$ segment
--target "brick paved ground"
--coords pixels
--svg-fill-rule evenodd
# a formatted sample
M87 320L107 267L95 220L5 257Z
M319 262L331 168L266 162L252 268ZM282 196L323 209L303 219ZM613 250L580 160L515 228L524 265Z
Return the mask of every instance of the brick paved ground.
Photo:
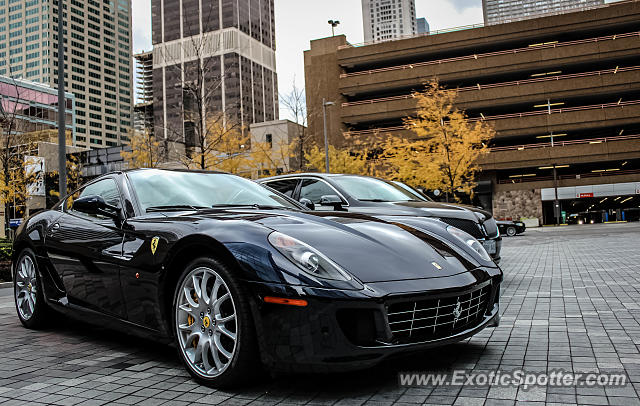
M197 385L188 378L172 349L116 333L70 323L40 333L24 330L16 318L10 289L0 290L0 404L22 404L97 405L104 404L284 404L438 404L479 405L548 404L639 405L640 381L640 224L628 224L532 230L521 236L505 240L503 269L505 274L502 302L502 325L496 329L489 329L465 342L402 360L393 361L367 371L336 376L302 376L263 380L239 391L218 391ZM623 388L536 388L526 391L516 388L480 388L446 387L400 388L397 382L397 371L414 370L430 372L449 369L510 370L520 367L532 371L560 368L570 371L625 371L633 383Z

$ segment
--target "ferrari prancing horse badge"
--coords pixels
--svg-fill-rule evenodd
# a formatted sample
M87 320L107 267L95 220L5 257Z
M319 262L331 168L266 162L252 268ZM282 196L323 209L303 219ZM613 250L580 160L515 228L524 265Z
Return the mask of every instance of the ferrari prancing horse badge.
M153 237L151 241L151 251L154 256L159 242L159 237Z

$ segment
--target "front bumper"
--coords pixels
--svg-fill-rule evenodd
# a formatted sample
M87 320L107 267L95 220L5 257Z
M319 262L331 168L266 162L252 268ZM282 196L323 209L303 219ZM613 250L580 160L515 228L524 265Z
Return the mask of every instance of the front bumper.
M389 357L449 344L468 338L487 327L496 326L499 322L499 301L501 274L490 275L481 269L466 274L463 285L461 275L439 278L433 289L423 289L428 280L375 283L368 284L364 290L358 291L319 289L260 283L250 283L255 299L252 303L262 360L271 371L288 372L325 372L351 370L370 367ZM486 305L474 321L448 334L404 336L391 331L389 321L389 307L400 301L423 302L456 297L459 303L468 292L477 291L483 285L487 290ZM299 307L262 303L263 296L276 296L303 299L309 303L306 307ZM412 286L421 285L419 290L412 290Z

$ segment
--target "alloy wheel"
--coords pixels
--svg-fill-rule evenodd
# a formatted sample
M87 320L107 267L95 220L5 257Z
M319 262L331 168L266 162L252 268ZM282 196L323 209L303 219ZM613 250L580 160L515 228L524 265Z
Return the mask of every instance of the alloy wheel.
M237 339L238 327L236 317L236 308L230 291L226 283L218 273L207 267L197 267L187 274L180 287L176 304L175 325L181 352L195 373L205 378L211 378L219 376L228 368L232 361L237 347Z
M516 229L513 227L509 227L506 232L508 236L512 237L516 235Z
M20 317L24 320L29 320L33 316L35 309L37 297L37 282L35 265L32 259L29 255L24 255L17 266L15 289L15 298Z

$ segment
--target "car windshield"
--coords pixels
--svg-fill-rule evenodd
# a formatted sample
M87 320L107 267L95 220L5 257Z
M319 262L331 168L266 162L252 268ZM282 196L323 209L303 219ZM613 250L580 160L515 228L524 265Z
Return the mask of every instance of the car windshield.
M141 170L128 173L129 178L136 193L143 211L153 208L199 208L249 206L294 209L299 209L297 206L270 190L250 180L228 174L189 172L158 170Z
M389 202L414 201L425 201L425 199L412 193L397 185L379 179L373 178L353 176L340 176L332 178L332 181L342 188L354 198L360 201Z
M432 202L433 200L425 194L410 186L398 181L392 181L392 183L400 187L414 195L419 199L424 200L430 201Z

